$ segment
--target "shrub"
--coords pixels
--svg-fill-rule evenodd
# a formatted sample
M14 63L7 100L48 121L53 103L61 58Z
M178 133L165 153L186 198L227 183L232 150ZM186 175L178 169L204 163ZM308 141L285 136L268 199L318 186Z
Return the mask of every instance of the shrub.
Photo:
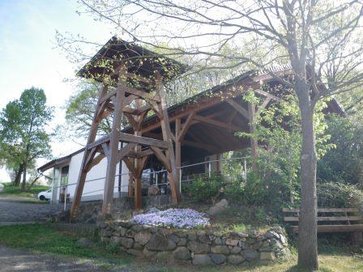
M186 194L196 201L205 202L214 201L218 197L222 190L221 190L224 186L225 183L222 176L215 174L210 177L206 176L200 176L195 178L192 183L188 185L185 189Z
M363 182L363 125L359 123L355 123L348 118L336 116L331 116L328 120L328 132L331 136L330 143L335 145L335 148L329 150L318 162L318 177L322 180L348 183L362 186Z
M363 192L353 185L346 184L335 182L328 182L326 183L321 183L317 185L318 207L325 207L340 208L353 207L360 208L363 203Z

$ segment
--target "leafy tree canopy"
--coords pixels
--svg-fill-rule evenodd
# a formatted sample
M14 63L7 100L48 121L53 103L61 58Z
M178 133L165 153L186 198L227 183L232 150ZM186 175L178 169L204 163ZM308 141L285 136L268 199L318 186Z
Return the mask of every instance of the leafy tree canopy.
M52 118L52 109L46 105L46 97L43 90L34 87L24 91L19 99L9 102L0 114L0 156L7 168L17 173L15 183L19 184L21 172L23 175L23 179L22 188L25 189L26 175L27 169L34 166L35 159L42 157L49 157L50 153L50 134L46 132L46 125Z

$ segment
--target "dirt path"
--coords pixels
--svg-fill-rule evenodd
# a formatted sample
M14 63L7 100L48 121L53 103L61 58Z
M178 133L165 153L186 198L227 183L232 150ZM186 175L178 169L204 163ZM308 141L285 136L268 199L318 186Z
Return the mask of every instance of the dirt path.
M94 272L103 271L107 271L97 267L91 263L80 263L74 260L68 258L64 258L58 257L42 254L34 254L28 251L8 248L6 247L0 246L0 272L7 272L22 271L31 272L54 271L66 272L71 271L96 271Z

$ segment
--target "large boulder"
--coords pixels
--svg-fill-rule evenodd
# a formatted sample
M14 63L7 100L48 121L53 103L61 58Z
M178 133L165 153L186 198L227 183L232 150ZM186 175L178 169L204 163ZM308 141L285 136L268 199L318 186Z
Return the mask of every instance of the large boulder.
M192 252L197 254L202 253L208 253L210 250L210 246L207 244L201 243L194 241L190 241L187 245L188 249L192 251Z
M192 262L195 265L210 265L214 264L210 257L208 256L210 255L204 254L198 254L194 255Z
M173 255L175 259L180 260L190 260L191 258L191 254L189 250L185 247L178 247L175 251L174 249Z
M169 239L164 235L160 233L155 233L150 239L148 243L147 242L146 247L148 250L159 251L165 251L172 250L176 248L176 244L173 240Z
M222 213L228 208L228 201L226 199L222 199L222 200L218 202L213 206L209 209L208 214L212 216Z
M140 243L138 244L144 245L148 243L151 238L151 233L144 231L143 232L139 232L135 234L134 238L135 242Z

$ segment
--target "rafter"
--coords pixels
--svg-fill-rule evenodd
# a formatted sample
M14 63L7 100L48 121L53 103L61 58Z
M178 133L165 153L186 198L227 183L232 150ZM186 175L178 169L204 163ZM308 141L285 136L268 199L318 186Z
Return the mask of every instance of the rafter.
M214 126L227 129L229 130L233 130L235 131L239 130L239 128L231 124L226 123L221 121L216 120L209 117L205 117L200 115L195 115L194 118L194 120L200 122L208 124Z
M249 119L249 115L248 111L235 101L232 99L228 99L230 100L225 101L229 104L238 112L244 117L248 120Z

